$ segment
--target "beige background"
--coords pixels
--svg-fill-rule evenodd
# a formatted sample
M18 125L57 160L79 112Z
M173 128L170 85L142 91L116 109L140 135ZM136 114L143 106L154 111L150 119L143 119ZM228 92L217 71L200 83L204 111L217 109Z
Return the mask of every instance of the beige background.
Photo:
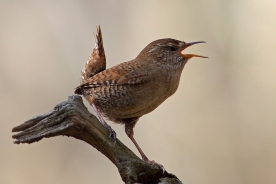
M115 166L100 153L88 145L76 139L65 137L46 139L34 144L14 145L11 138L11 128L36 115L46 113L58 103L67 99L79 83L80 71L94 46L93 33L99 23L102 27L108 67L134 58L149 42L161 38L169 37L187 41L205 40L207 44L196 45L184 52L209 56L208 60L194 58L186 65L178 91L155 111L141 118L135 129L135 135L148 157L164 165L167 171L174 173L186 184L276 184L276 63L275 59L276 45L276 0L259 1L255 0L229 1L218 0L200 1L156 1L112 1L7 1L1 0L0 5L0 117L1 121L0 128L0 184L7 184L47 184L58 183L62 184L89 183L122 183ZM119 138L137 154L139 154L125 134L123 126L112 124Z

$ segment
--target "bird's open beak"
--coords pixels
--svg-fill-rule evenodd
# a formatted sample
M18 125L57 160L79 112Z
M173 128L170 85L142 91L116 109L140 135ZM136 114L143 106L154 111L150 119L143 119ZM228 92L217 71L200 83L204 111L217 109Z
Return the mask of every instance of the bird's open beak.
M202 43L207 43L204 41L199 41L195 42L185 43L185 44L182 48L180 52L180 53L185 59L189 59L193 57L194 57L209 58L204 56L193 54L182 54L181 52L188 47L193 46L191 45Z

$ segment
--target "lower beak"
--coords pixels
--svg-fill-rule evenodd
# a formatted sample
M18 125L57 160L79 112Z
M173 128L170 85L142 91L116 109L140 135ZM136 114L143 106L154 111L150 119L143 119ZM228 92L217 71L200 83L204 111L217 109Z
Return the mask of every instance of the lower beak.
M185 59L189 59L193 57L194 57L209 58L204 56L193 54L182 54L181 52L188 47L189 47L196 44L203 43L207 43L204 41L199 41L195 42L185 43L185 44L180 52L180 53Z

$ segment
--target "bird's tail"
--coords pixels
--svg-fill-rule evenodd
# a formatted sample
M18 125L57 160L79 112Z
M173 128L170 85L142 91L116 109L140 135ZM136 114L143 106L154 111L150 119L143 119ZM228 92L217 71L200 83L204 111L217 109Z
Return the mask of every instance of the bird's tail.
M106 60L104 48L103 43L102 35L100 26L98 26L97 29L97 33L95 36L95 46L83 69L82 68L81 75L82 75L81 82L84 83L88 79L94 75L106 69Z

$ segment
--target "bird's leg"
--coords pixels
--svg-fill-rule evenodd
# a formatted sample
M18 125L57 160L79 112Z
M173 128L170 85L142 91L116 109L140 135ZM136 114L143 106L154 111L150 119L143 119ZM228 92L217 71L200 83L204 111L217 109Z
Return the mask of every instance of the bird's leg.
M125 131L128 136L134 144L138 150L141 156L144 161L149 163L151 164L155 164L159 166L163 171L164 174L165 170L165 169L163 165L156 163L153 159L152 161L147 158L147 157L138 144L134 138L134 133L133 129L135 125L138 120L138 118L132 118L134 119L130 119L130 121L126 123L125 124Z
M99 119L103 126L104 126L108 129L109 133L109 139L110 137L113 141L115 146L116 142L116 132L111 128L112 127L108 125L105 121L95 105L92 103L91 105L95 111Z
M131 119L131 121L127 123L125 123L125 131L128 136L134 144L138 150L140 154L141 155L143 160L147 162L151 162L149 160L138 144L134 138L134 133L133 129L135 125L138 120L139 119L134 118L136 119Z

